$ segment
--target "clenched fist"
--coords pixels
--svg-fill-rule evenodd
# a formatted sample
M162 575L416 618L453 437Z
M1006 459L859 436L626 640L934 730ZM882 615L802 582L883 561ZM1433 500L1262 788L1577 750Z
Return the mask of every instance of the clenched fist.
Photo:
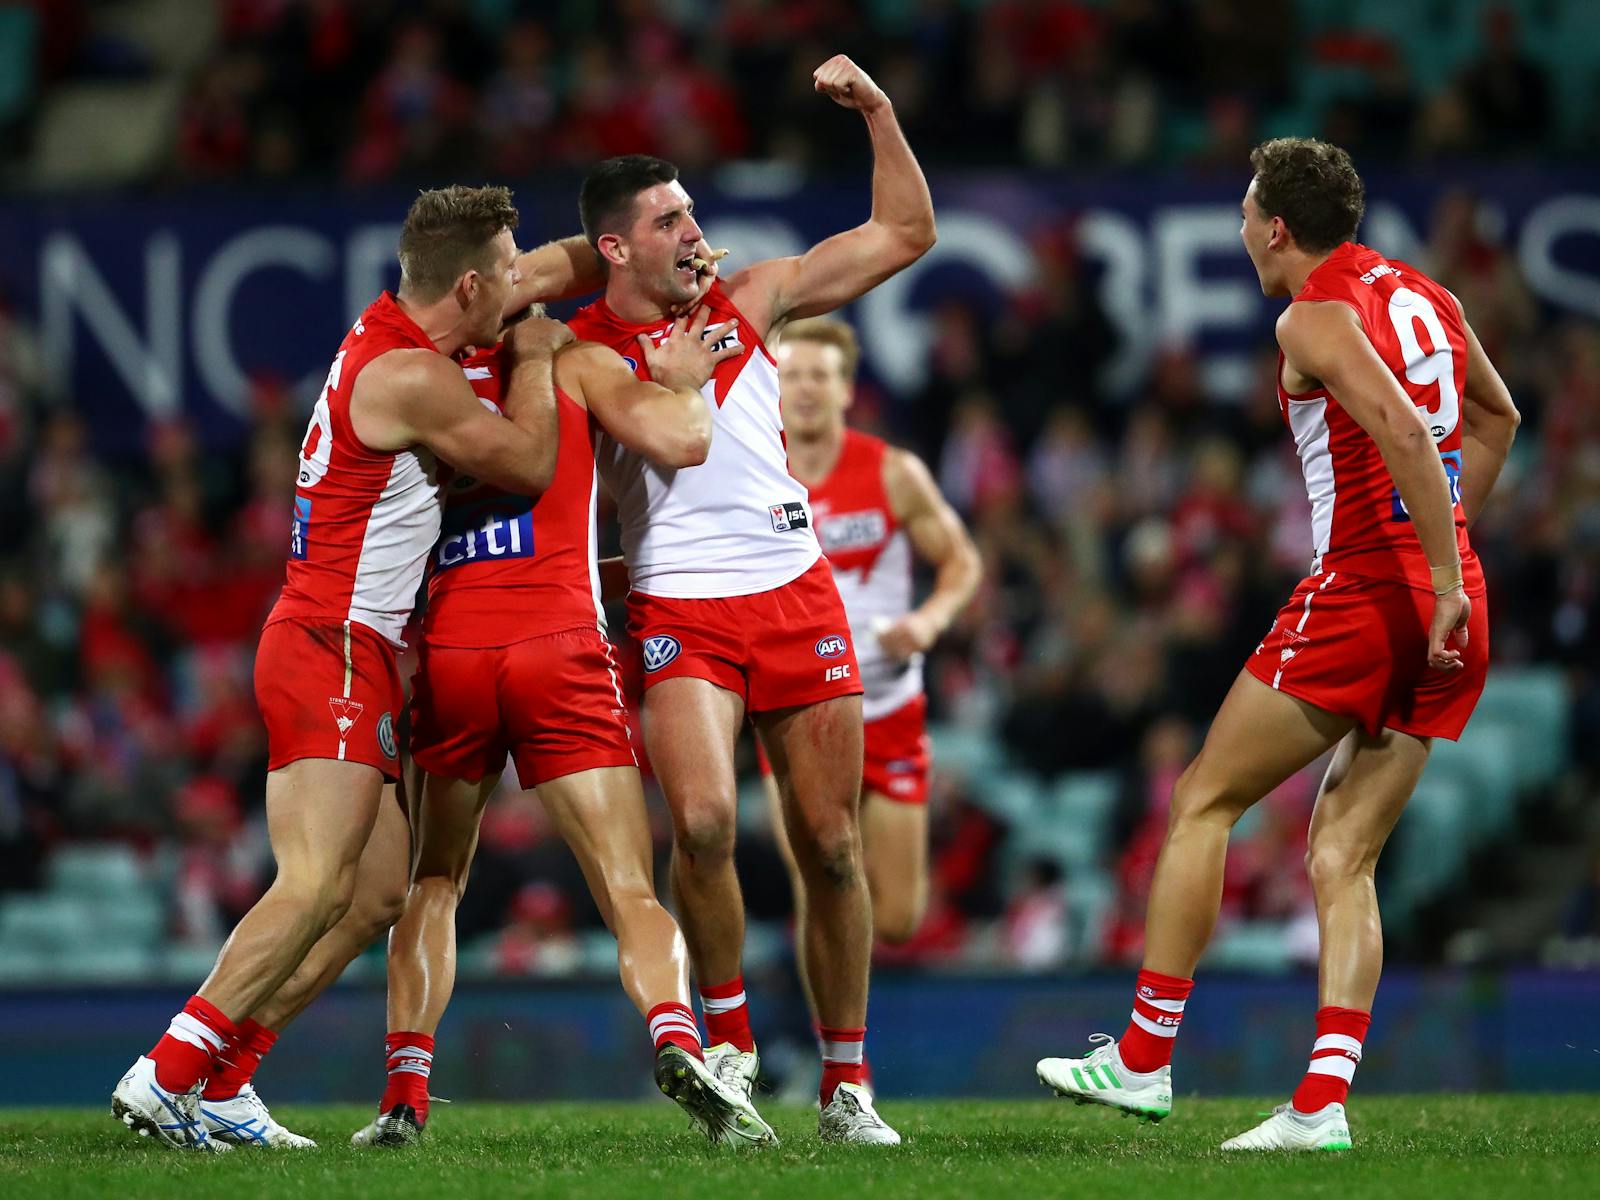
M867 73L847 56L842 54L832 57L813 72L814 89L844 107L858 110L865 114L870 113L888 103L887 97Z

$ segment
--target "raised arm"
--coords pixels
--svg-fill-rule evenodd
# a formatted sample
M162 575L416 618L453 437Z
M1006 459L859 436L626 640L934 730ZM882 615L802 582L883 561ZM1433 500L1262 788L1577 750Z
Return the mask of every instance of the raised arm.
M459 471L514 493L538 497L550 484L554 473L558 435L553 390L548 363L557 338L553 330L536 328L531 326L520 334L525 346L515 356L506 394L506 417L488 407L473 393L457 363L434 352L420 349L391 351L370 363L358 378L351 399L351 423L358 438L373 450L395 451L419 444ZM557 322L538 321L539 326L560 326Z
M1464 645L1471 604L1464 593L1450 486L1430 430L1421 413L1376 352L1352 308L1337 302L1293 302L1277 322L1278 339L1288 365L1297 373L1321 384L1374 440L1404 504L1433 573L1436 602L1429 642L1429 663L1439 669L1460 669L1461 652L1446 645L1451 636Z
M1463 458L1461 477L1461 503L1469 526L1476 521L1496 483L1511 449L1521 418L1507 387L1463 315L1468 352L1467 372L1462 418Z
M892 450L884 460L884 482L893 514L905 529L916 554L937 569L934 588L922 604L878 634L880 644L888 654L902 658L928 651L971 599L981 581L981 558L961 519L943 497L925 465L908 451Z
M834 56L814 72L814 88L842 106L862 112L874 152L871 216L863 225L828 238L800 256L762 261L731 276L725 283L735 304L757 325L756 334L766 337L788 320L818 315L840 308L920 258L936 241L935 213L926 180L896 118L890 100L867 74L845 55Z
M521 254L516 261L516 268L521 277L504 312L508 319L532 303L577 297L598 291L606 285L601 260L582 234L553 241Z

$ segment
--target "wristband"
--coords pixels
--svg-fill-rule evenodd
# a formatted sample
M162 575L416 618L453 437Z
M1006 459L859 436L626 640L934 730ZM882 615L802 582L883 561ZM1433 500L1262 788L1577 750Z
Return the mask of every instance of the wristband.
M1433 590L1436 596L1444 596L1463 587L1462 564L1458 561L1444 566L1430 566Z

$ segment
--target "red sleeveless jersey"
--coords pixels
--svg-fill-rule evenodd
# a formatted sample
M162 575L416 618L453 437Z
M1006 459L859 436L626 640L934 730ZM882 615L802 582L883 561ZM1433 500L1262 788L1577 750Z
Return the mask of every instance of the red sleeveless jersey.
M440 530L440 509L436 465L430 452L420 446L397 452L375 452L362 444L352 428L349 406L357 378L367 364L388 350L436 348L387 291L365 310L340 346L314 409L300 454L285 587L267 622L290 618L352 621L369 626L395 645L402 646L401 633L413 609L428 553Z
M884 463L890 447L879 438L846 428L841 453L829 475L808 491L819 540L828 560L847 613L864 690L863 713L866 720L877 720L921 695L923 685L920 656L908 661L889 658L880 647L876 631L904 616L913 606L912 552L909 538L895 517L884 483Z
M1461 413L1467 366L1466 336L1458 308L1451 293L1408 264L1390 261L1366 246L1345 242L1312 272L1293 301L1336 301L1349 305L1356 313L1370 342L1429 424L1454 499L1457 542L1469 593L1483 589L1482 570L1469 544L1460 495L1462 460ZM1277 390L1282 414L1295 438L1313 514L1314 557L1311 574L1333 571L1432 588L1430 568L1410 519L1375 442L1325 389L1292 395L1283 388L1281 355Z
M595 538L596 477L590 416L586 410L557 388L559 439L556 472L550 487L536 500L515 495L457 473L446 486L442 532L432 554L423 634L429 645L470 649L505 646L536 636L582 627L605 629L599 596ZM465 359L462 366L471 387L483 403L499 412L508 364L505 354L497 347Z

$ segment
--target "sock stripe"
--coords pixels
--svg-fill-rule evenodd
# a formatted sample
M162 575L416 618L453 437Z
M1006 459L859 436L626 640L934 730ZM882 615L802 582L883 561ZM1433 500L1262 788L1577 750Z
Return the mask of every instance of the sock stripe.
M746 993L742 990L729 997L720 997L710 996L702 992L701 996L702 1008L708 1014L718 1015L732 1011L743 1006L747 1003Z
M1135 1008L1131 1014L1131 1022L1144 1032L1153 1036L1165 1039L1173 1039L1177 1037L1178 1025L1161 1025L1147 1017Z
M1173 999L1136 996L1135 1005L1143 1005L1164 1013L1182 1015L1186 1004L1186 999Z
M209 1053L214 1054L222 1050L227 1040L219 1033L203 1021L187 1012L180 1011L172 1017L167 1034L175 1039L189 1044Z
M1317 1057L1310 1060L1307 1070L1307 1075L1328 1075L1342 1080L1347 1084L1352 1082L1357 1065L1356 1061L1342 1054Z
M1356 1038L1344 1034L1330 1033L1317 1037L1312 1050L1313 1058L1326 1053L1339 1053L1351 1055L1358 1063L1362 1056L1362 1042Z

